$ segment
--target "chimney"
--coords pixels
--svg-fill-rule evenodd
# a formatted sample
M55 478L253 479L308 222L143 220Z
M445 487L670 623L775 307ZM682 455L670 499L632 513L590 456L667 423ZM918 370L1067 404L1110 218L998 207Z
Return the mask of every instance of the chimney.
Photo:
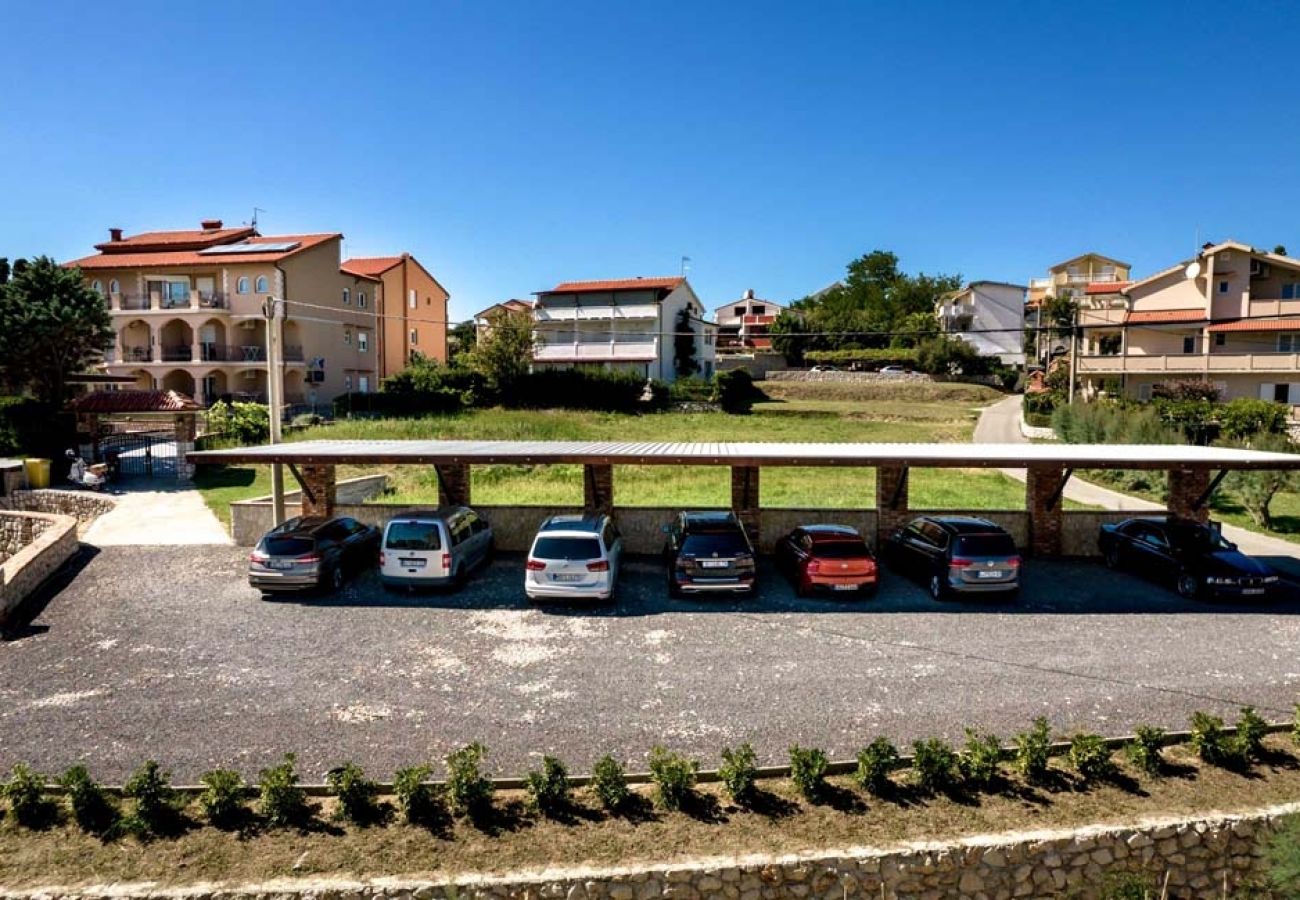
M109 228L110 236L110 242L121 242L123 235L123 229L119 228Z
M751 300L755 299L755 291L752 289L745 289L743 299L747 300Z
M206 219L201 221L201 229L206 232L219 230L222 228L223 224L222 220L218 219Z

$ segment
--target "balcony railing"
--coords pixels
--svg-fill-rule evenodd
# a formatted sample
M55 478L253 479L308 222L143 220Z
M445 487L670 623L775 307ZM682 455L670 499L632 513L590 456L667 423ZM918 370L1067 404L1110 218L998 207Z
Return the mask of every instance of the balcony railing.
M110 309L134 311L139 310L170 310L175 311L194 310L229 309L229 300L223 293L193 290L188 297L181 298L167 296L157 292L141 295L118 293L109 294Z
M1107 356L1097 355L1079 356L1078 369L1080 374L1204 373L1217 374L1250 373L1300 373L1300 353L1231 353L1215 352L1208 354L1196 353Z
M601 341L585 340L577 342L552 342L538 343L535 348L534 358L539 361L613 361L626 360L630 361L652 359L658 355L658 340L618 341L605 340Z
M148 362L153 358L149 347L140 345L123 347L122 362Z
M188 344L183 345L164 345L161 349L161 359L165 362L187 362L192 360L192 346Z
M1039 278L1035 279L1031 279L1029 285L1030 289L1047 289L1053 286L1054 282L1052 278Z

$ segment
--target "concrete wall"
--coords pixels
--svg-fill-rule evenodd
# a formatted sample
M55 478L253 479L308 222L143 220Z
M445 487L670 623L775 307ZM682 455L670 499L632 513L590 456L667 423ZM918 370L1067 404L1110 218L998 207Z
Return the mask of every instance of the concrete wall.
M77 537L77 520L71 516L39 513L7 511L0 513L0 631L7 626L13 613L28 596L76 553L79 545Z

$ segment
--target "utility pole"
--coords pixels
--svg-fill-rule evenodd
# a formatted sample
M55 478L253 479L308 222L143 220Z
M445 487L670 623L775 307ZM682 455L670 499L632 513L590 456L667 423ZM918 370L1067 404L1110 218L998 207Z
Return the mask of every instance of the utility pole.
M283 300L268 296L264 299L263 308L266 326L267 372L269 415L269 440L272 445L281 443L281 423L283 404L283 376L281 331L283 312ZM285 504L283 470L281 463L273 463L271 467L273 511L273 526L280 526L285 520Z
M1077 371L1077 365L1079 308L1076 303L1073 308L1070 332L1068 403L1073 405L1075 396L1075 382Z

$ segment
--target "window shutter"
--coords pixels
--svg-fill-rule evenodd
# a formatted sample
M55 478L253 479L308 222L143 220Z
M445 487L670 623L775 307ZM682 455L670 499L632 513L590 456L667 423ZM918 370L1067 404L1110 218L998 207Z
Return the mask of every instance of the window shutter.
M1264 400L1273 400L1274 385L1271 383L1261 383L1259 387L1259 399Z

